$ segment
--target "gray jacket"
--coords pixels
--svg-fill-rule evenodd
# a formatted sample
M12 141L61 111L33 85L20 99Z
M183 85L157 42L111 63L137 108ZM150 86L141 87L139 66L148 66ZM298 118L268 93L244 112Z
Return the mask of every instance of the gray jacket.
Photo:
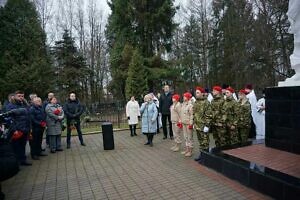
M47 117L46 116L47 130L47 134L50 135L60 135L62 131L61 129L62 123L61 125L64 115L64 113L62 107L58 104L53 104L49 103L46 107L45 109ZM59 109L60 111L60 113L59 114L55 114L55 110L56 110ZM60 118L61 115L62 119L58 119Z

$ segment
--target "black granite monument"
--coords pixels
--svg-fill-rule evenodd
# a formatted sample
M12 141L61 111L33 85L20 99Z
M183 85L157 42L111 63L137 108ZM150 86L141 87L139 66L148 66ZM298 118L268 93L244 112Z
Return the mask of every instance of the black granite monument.
M266 133L265 142L266 146L294 153L300 154L300 86L293 86L291 87L278 87L266 88Z

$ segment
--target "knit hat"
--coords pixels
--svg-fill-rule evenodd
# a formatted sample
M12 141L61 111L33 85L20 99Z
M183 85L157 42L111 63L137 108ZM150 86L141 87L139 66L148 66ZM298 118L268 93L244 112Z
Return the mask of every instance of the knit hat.
M226 90L231 92L232 93L236 92L235 91L232 87L227 87Z
M219 86L215 86L214 85L213 90L219 91L217 92L222 92L222 88Z
M203 88L199 86L198 85L195 89L195 90L199 90L201 93L205 93L205 92L204 88Z
M192 94L189 92L187 92L182 95L187 98L189 101L192 97Z
M174 99L178 102L180 98L180 95L178 94L174 94L172 97L172 99Z

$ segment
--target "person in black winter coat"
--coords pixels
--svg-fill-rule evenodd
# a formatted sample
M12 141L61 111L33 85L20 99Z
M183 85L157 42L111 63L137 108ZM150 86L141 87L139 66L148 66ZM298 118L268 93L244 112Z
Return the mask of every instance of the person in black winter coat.
M35 97L32 101L32 105L30 109L30 115L32 131L32 137L30 143L31 151L31 155L33 160L38 160L40 155L41 156L45 156L47 154L43 154L42 151L41 145L42 145L43 134L46 126L46 114L44 109L43 108L41 98L37 97Z
M80 117L82 114L84 110L84 109L80 102L76 97L76 94L73 92L72 91L69 95L69 99L68 97L66 104L65 102L64 110L67 120L67 148L70 148L71 144L71 131L73 127L75 127L77 131L80 142L82 146L86 146L83 140L80 124Z
M159 113L161 113L162 119L162 124L164 136L163 139L167 139L167 132L168 134L167 127L167 119L168 121L169 127L169 131L170 139L173 139L173 134L171 122L170 112L170 108L172 104L172 95L171 93L168 85L165 85L164 87L164 91L161 95L159 101Z

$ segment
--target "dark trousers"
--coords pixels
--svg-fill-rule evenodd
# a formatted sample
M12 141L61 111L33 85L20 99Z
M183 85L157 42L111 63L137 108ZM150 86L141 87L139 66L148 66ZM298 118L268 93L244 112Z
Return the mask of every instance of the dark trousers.
M23 133L23 136L17 140L12 141L12 146L15 153L19 162L23 162L26 161L25 149L27 141L28 133Z
M46 132L46 144L49 145L49 136Z
M160 130L159 123L159 116L158 116L156 121L157 123L157 133L160 133L160 131L159 128Z
M255 138L256 136L256 127L252 117L251 115L251 128L250 129L249 138Z
M33 128L32 131L32 140L30 141L31 153L32 156L39 156L42 150L42 148L41 148L43 136L44 128Z
M131 136L136 135L136 124L131 124L133 125L129 125Z
M164 136L167 137L168 134L166 133L168 133L167 128L167 119L168 121L169 129L169 133L170 137L173 137L172 126L170 114L166 115L167 114L162 114L162 124Z
M80 120L76 120L76 123L74 124L76 128L78 136L80 143L83 143L82 130L81 132ZM70 125L71 125L70 121L71 123L71 120L67 120L67 144L70 144L71 136L71 130Z
M57 135L49 135L49 141L50 149L56 151L54 150L61 149L61 134Z

